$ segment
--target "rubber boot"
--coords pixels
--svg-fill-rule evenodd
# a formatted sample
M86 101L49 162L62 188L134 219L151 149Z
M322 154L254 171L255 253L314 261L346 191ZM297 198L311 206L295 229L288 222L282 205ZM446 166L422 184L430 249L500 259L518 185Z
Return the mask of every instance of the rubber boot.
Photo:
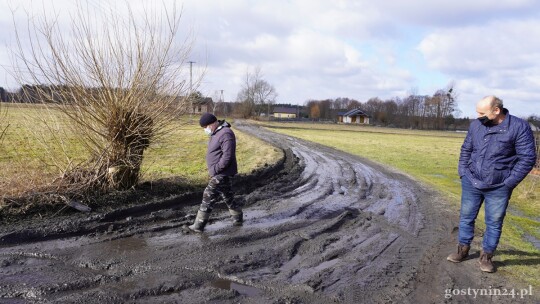
M242 226L243 222L243 213L241 209L229 209L229 213L231 214L233 221L233 225L236 226Z
M470 248L470 246L466 245L459 244L457 253L453 253L448 256L447 259L449 261L456 263L458 263L464 260L468 255Z
M495 268L492 261L493 254L489 252L482 251L480 257L479 262L481 271L491 273L495 271Z
M203 232L204 228L206 225L208 221L210 214L209 212L205 212L200 210L199 209L194 222L192 225L188 226L189 229L196 232Z

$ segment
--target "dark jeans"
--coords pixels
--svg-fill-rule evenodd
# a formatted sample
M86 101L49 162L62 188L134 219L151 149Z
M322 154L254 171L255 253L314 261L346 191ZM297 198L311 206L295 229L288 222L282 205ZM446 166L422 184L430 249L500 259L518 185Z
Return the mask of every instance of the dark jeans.
M475 188L467 177L464 175L461 181L462 185L462 193L459 230L459 243L463 245L470 245L474 236L474 227L476 219L482 203L484 203L485 215L485 221L486 229L483 239L483 251L493 253L496 249L498 245L502 230L504 218L513 189L503 185L503 186L493 189L482 190Z
M218 175L211 178L207 186L204 191L203 196L202 202L200 206L200 210L206 212L211 212L215 204L222 201L226 204L229 209L237 209L234 199L234 195L232 189L232 177L228 176Z

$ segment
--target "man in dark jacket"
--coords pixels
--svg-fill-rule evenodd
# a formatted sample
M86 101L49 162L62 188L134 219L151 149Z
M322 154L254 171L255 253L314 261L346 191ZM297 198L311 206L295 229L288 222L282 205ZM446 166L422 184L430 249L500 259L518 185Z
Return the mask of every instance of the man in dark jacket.
M487 272L495 272L492 260L493 254L497 247L501 235L504 217L513 190L527 175L533 167L536 161L535 143L531 128L527 122L517 117L510 115L508 110L504 108L502 100L494 96L488 96L479 101L476 108L478 119L472 122L467 135L461 148L458 170L461 179L462 189L458 244L458 251L448 256L447 260L454 262L461 262L467 257L474 234L475 221L482 203L484 202L486 230L483 237L482 250L479 261L481 270Z
M237 174L236 147L236 138L228 123L224 121L218 121L216 117L210 113L206 113L201 116L199 123L203 127L206 134L210 136L206 157L208 171L211 178L203 194L203 198L194 223L188 228L199 233L203 231L212 210L216 202L223 201L225 202L233 219L233 225L242 225L243 219L243 214L241 209L235 204L234 197L232 190L232 177Z

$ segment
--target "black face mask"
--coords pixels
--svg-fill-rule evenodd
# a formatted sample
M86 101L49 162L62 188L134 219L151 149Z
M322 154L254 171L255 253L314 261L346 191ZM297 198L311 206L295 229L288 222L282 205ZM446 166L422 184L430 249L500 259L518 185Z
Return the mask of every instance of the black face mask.
M484 125L490 124L493 121L490 119L485 115L483 116L478 118L479 121Z

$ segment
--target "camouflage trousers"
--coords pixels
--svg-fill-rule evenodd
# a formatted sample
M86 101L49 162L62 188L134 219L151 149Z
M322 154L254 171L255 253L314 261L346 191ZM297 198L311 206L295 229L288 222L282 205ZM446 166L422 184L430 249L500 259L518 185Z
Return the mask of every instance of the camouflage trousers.
M204 212L211 212L215 204L222 201L226 204L229 209L237 210L237 205L235 204L233 191L232 190L232 177L228 176L218 175L211 178L207 186L204 191L201 205L200 206L200 210Z

